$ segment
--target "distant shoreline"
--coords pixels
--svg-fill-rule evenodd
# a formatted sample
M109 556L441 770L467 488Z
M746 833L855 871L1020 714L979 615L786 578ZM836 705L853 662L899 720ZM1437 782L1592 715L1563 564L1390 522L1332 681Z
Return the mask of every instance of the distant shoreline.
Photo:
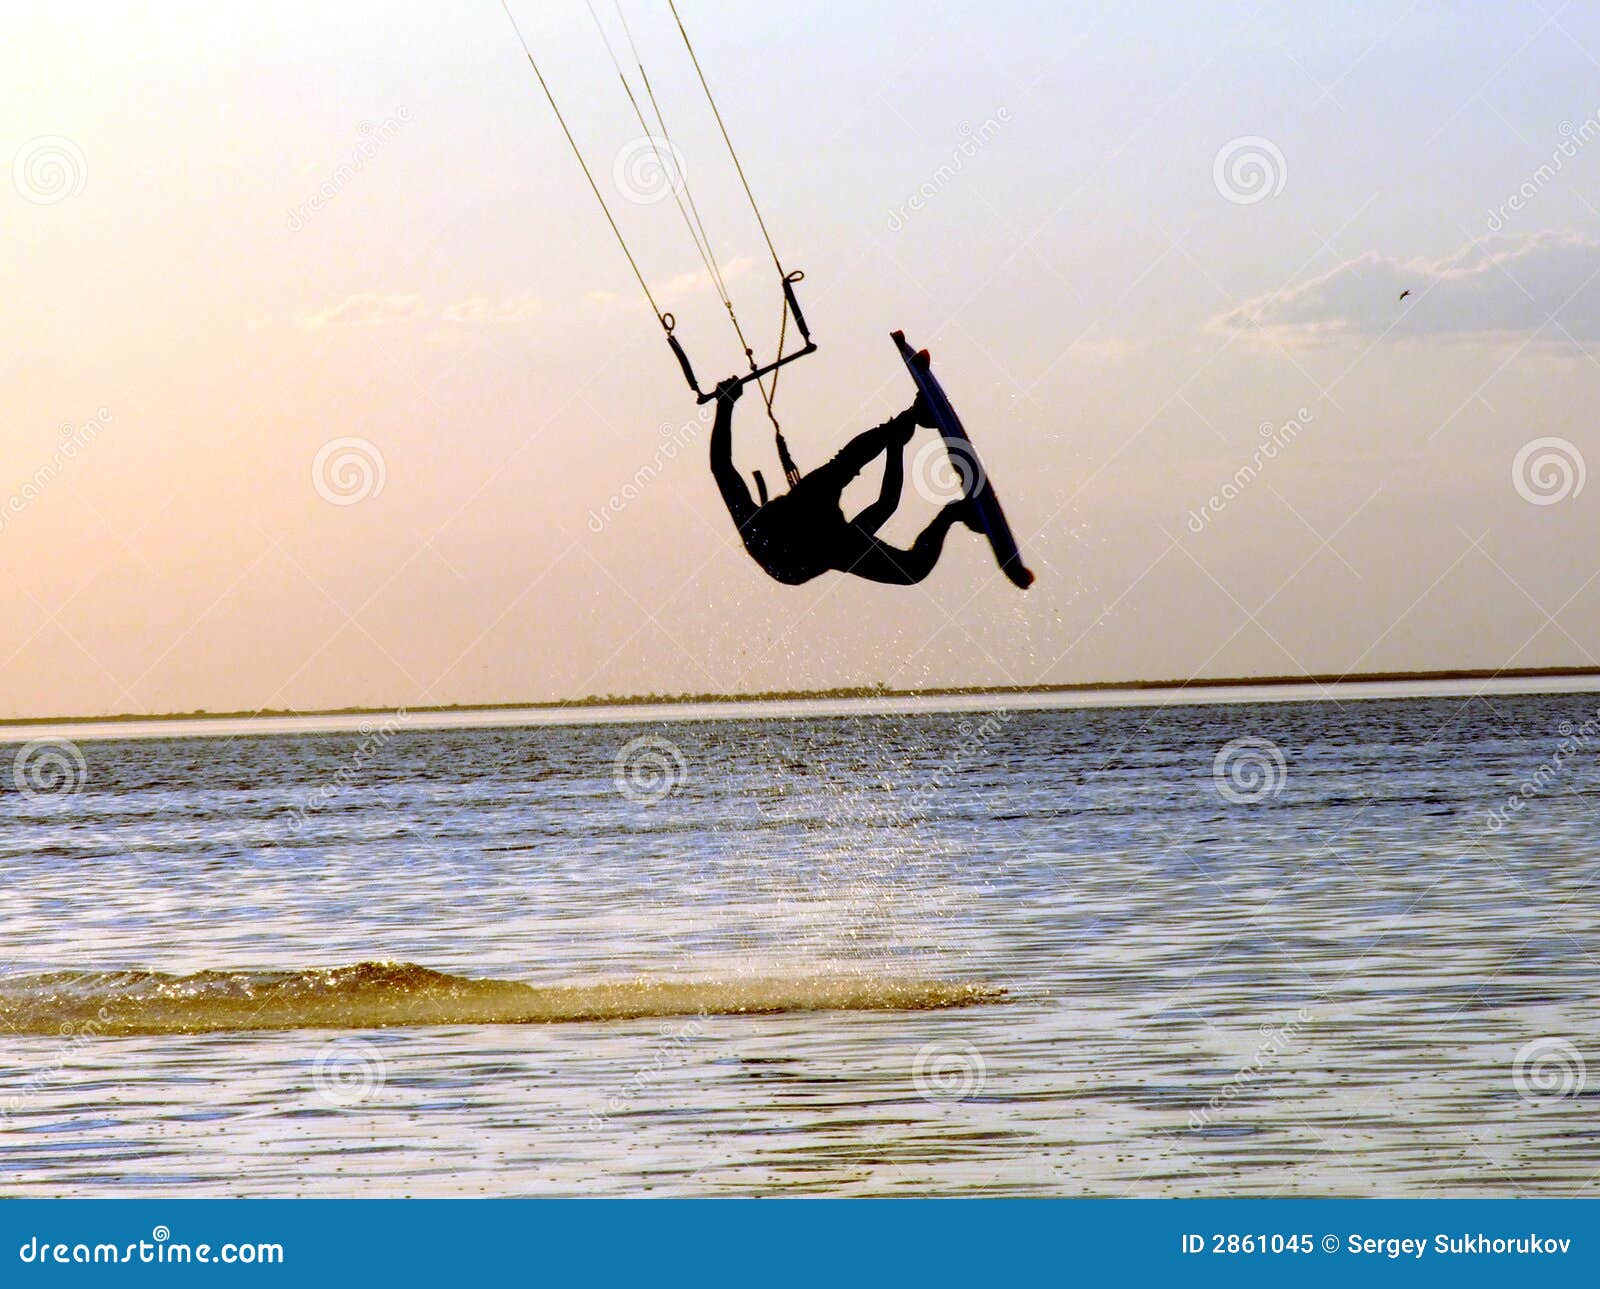
M894 688L878 686L744 693L683 693L667 695L592 695L577 699L401 707L356 707L306 710L282 709L214 712L201 710L167 713L0 718L0 729L47 726L240 721L259 719L311 719L377 717L403 712L408 716L441 716L516 710L549 711L639 707L704 706L727 704L1004 697L1101 692L1167 693L1226 688L1313 688L1357 684L1600 679L1600 667L1564 667L1483 669L1204 678L1188 680L1140 680L1031 685Z

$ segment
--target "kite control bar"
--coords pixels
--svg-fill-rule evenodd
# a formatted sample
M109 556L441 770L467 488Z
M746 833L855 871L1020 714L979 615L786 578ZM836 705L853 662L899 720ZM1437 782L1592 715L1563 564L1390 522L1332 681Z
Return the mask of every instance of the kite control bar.
M752 370L736 379L739 386L758 380L793 361L816 351L817 345L812 339L792 284L803 279L803 271L796 270L783 275L782 284L788 315L792 317L805 342L802 348L786 354L781 352L781 334L779 356L769 364L756 366L752 357ZM674 334L675 320L671 313L664 313L659 316L666 333L668 344L677 360L687 382L696 395L698 405L708 403L716 397L715 392L705 392L700 387L687 354Z
M785 300L777 346L777 358L760 367L739 323L722 273L711 251L710 241L682 174L677 173L671 190L749 363L750 372L734 379L737 386L756 381L816 349L793 288L805 275L800 271L785 271L691 42L672 0L667 1L671 10L780 279ZM717 397L700 389L688 356L674 334L675 320L671 313L661 310L538 64L507 0L500 0L530 66L647 301L666 332L668 343L700 405ZM605 42L644 135L664 172L667 168L657 144L673 150L642 60L637 71L655 116L655 129L648 121L608 37ZM788 322L791 316L802 337L803 347L786 355L783 351ZM762 386L768 416L777 431L778 423L772 407L777 382L775 375L771 389ZM794 482L799 476L782 445L781 430L777 435L786 475ZM618 15L626 32L628 23L618 7Z

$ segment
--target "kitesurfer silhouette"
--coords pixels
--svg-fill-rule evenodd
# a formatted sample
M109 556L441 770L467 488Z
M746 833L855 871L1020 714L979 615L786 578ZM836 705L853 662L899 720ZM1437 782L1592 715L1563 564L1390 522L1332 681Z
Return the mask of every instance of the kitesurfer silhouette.
M931 370L928 352L911 349L901 332L890 333L920 393L912 406L887 422L852 439L828 464L803 475L790 458L774 406L780 369L818 350L795 293L804 271L785 269L674 0L667 1L775 268L784 303L773 357L762 363L746 335L687 181L667 163L674 153L656 97L620 8L618 14L635 59L643 102L602 26L600 31L657 167L678 176L671 193L749 364L748 373L724 381L709 395L701 389L686 351L675 334L676 317L660 307L508 3L502 5L533 72L697 402L718 404L711 442L711 467L718 487L749 554L774 579L789 586L807 582L827 571L839 571L878 583L909 586L925 579L939 561L949 529L960 522L986 538L1004 575L1022 590L1033 582L997 498L957 414ZM908 549L892 546L875 535L898 507L904 483L904 451L919 424L938 431L953 470L963 481L964 496L942 507ZM748 381L760 388L789 491L770 499L760 473L754 475L760 500L757 504L732 461L731 430L733 406ZM848 520L842 512L841 497L849 483L880 454L886 459L879 498ZM791 323L799 335L799 347L785 347ZM655 124L644 113L644 101L650 104Z
M716 415L710 439L711 470L748 553L767 574L782 584L798 585L832 570L880 583L910 586L925 579L937 563L948 531L958 522L982 531L970 497L945 504L908 550L881 541L875 534L898 507L904 480L904 450L918 427L936 425L922 398L880 426L857 435L826 464L801 476L786 493L769 499L760 472L754 474L761 500L756 503L732 460L732 413L744 385L736 376L716 386ZM841 495L848 484L881 453L886 460L879 498L849 520L842 514Z

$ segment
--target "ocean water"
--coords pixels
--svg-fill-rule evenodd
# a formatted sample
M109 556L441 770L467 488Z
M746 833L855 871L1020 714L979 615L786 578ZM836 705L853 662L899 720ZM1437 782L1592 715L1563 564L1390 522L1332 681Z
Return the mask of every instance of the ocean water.
M1600 1163L1599 696L1495 694L1421 699L938 713L430 730L398 720L349 732L0 746L0 1195L1592 1195Z

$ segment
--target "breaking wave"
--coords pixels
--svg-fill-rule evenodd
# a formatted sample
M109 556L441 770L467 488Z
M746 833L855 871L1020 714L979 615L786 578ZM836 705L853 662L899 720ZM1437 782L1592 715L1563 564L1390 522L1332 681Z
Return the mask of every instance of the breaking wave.
M1004 990L982 983L832 973L778 978L732 978L716 980L633 979L548 986L450 975L412 964L366 962L349 966L296 971L205 971L183 976L143 971L50 973L0 980L0 1027L13 1033L81 1037L238 1031L553 1023L694 1015L753 1015L803 1011L904 1011L967 1006L1001 1000Z

